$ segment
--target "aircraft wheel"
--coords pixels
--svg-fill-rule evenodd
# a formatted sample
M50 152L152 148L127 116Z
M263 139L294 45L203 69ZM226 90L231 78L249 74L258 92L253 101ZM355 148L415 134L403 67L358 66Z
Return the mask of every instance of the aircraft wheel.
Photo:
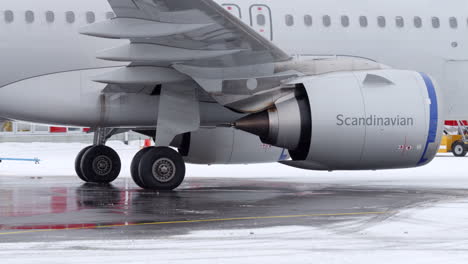
M139 165L139 172L140 178L143 184L144 188L155 190L172 190L178 187L183 181L185 177L185 163L181 155L176 151L167 147L156 147L148 151L142 158Z
M97 183L110 183L116 179L119 176L121 168L121 162L119 157L117 153L112 149L106 146L101 145L99 146L94 146L88 149L84 154L81 161L80 167L84 177L90 182Z
M457 141L453 143L452 147L452 151L454 155L454 156L459 157L465 157L467 155L467 151L465 150L465 146L464 142L460 141Z
M139 172L139 165L144 155L149 151L155 147L146 147L139 151L134 157L131 163L130 169L132 178L137 185L142 188L145 188L144 184L140 177Z
M81 162L82 158L86 151L90 149L93 146L89 146L81 150L78 154L75 159L75 170L78 177L85 182L90 182L84 176L81 169Z

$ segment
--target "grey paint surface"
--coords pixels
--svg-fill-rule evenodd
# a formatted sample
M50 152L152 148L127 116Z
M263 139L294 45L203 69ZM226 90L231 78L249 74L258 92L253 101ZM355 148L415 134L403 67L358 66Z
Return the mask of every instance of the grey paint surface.
M288 154L287 150L262 143L258 136L231 128L204 128L191 133L190 145L188 155L185 159L187 162L197 164L236 164L267 163L276 162L288 158Z

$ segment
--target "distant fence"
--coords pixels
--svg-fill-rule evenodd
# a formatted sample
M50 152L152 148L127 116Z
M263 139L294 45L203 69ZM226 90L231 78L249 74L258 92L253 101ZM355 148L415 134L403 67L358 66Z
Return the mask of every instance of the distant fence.
M73 127L64 127L20 122L0 121L0 142L58 142L56 143L65 142L93 143L93 133L88 133L89 128ZM131 132L128 135L128 140L143 140L148 137L135 133ZM126 141L125 135L123 134L112 137L112 140Z

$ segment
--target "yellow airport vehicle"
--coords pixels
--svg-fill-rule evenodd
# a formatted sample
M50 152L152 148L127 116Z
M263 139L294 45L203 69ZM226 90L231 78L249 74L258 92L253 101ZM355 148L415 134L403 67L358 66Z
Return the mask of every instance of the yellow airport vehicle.
M458 135L443 135L441 145L438 153L447 153L451 152L457 157L465 157L468 152L468 127L466 127L462 121L457 121L458 125Z
M466 156L467 152L467 148L468 146L464 143L462 135L443 135L441 145L439 151L439 153L450 153L450 152L454 154L455 155L453 156L462 157Z

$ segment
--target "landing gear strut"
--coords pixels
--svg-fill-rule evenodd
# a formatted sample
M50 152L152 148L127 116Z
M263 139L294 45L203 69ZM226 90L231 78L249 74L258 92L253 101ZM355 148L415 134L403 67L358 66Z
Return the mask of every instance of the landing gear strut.
M94 144L93 146L89 146L83 149L77 156L75 162L75 170L79 178L86 182L97 183L109 183L115 180L119 176L121 169L121 162L117 153L112 149L104 145L106 141L111 135L111 130L99 129L95 133Z
M172 190L178 187L183 181L185 177L185 163L181 155L176 151L167 147L153 147L141 150L133 159L131 169L132 177L137 185L145 189L160 190Z
M182 135L186 133L198 130L200 127L200 119L199 100L197 91L194 87L181 85L174 89L166 87L161 87L160 91L155 136L155 140L158 146L149 150L144 150L136 155L132 163L132 176L136 183L145 189L162 190L172 190L176 188L183 182L185 175L185 163L181 155L176 151L168 147L177 135Z

